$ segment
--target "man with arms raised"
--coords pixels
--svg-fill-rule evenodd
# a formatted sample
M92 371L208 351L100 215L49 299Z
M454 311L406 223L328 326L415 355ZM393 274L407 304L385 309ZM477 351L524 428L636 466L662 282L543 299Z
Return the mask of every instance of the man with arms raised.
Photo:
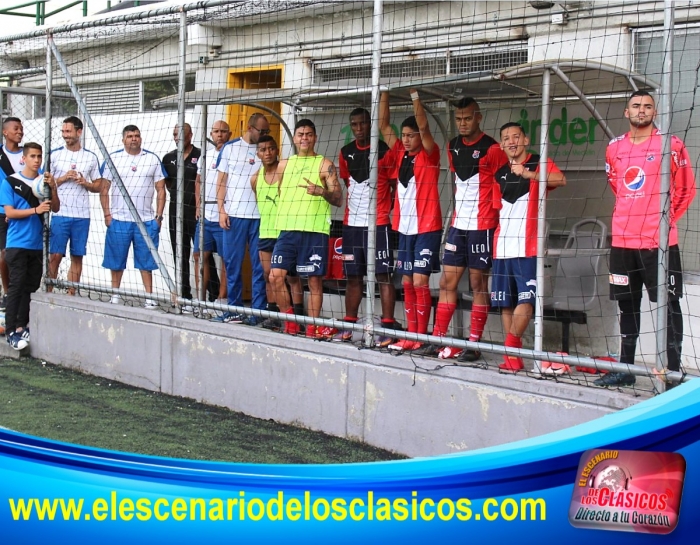
M498 222L498 211L493 205L493 190L494 178L485 166L489 152L502 153L495 144L495 140L481 130L480 125L482 118L478 103L472 97L464 97L456 104L455 119L459 135L447 144L450 169L454 174L455 186L455 209L452 222L445 245L439 297L432 335L445 336L454 313L457 307L458 285L467 267L473 299L469 340L475 342L481 340L489 310L488 277L492 261L493 235ZM480 358L480 352L472 350L462 351L449 346L444 348L434 345L427 345L418 350L416 354L444 358L459 356L460 361L471 362Z
M68 282L80 282L82 271L83 258L86 254L86 250L90 224L90 204L89 193L100 193L101 177L98 158L95 153L81 147L83 124L79 118L71 116L63 120L62 133L65 145L51 152L51 171L56 180L62 208L51 218L49 277L55 279L69 242L71 262L67 277ZM75 289L69 287L68 294L75 295Z
M612 221L612 245L610 257L610 298L618 301L620 311L621 351L620 363L634 364L637 340L639 335L642 288L646 286L650 301L656 302L658 287L658 265L661 181L662 137L653 124L656 116L655 100L648 92L638 91L631 95L624 113L629 122L630 132L611 141L606 151L606 170L609 183L616 198ZM667 348L668 370L679 371L683 333L683 318L679 301L683 293L682 265L678 241L677 222L687 210L696 193L694 173L684 142L673 135L671 142L670 227L668 246L668 311ZM604 375L593 383L599 386L629 386L636 382L633 374L614 372Z
M500 128L501 147L506 156L495 154L489 158L490 168L494 169L495 187L494 206L500 209L499 224L495 233L491 304L501 308L503 328L506 334L505 347L522 348L522 337L533 315L537 286L536 276L538 236L544 236L538 232L538 213L540 174L539 169L540 156L526 151L530 142L521 125L511 122ZM552 160L548 159L546 182L548 190L565 185L566 178ZM525 368L521 357L506 355L499 369L507 373L516 373Z
M393 228L399 232L399 246L397 268L402 275L407 331L426 334L432 306L429 284L430 273L439 271L439 253L442 231L442 219L438 188L440 169L440 151L431 134L426 114L417 92L413 88L410 92L415 115L405 119L401 125L401 139L397 138L390 124L389 97L387 92L381 93L379 119L381 132L385 141L392 149L396 157L395 177L397 182L393 220ZM391 350L404 351L417 350L422 343L404 340L389 346Z
M347 279L345 322L357 323L358 311L362 298L363 278L367 271L368 239L370 193L369 177L370 165L369 161L371 117L367 110L359 108L352 111L349 116L350 128L356 140L340 149L339 172L347 187L347 197L342 236L343 262ZM394 313L395 301L395 289L392 278L393 266L393 250L390 240L390 216L395 180L390 179L395 170L395 155L384 141L379 141L379 152L377 193L376 244L375 258L376 268L376 279L379 285L382 310L382 327L393 329L395 325ZM338 341L351 341L353 331L347 330L338 333L333 340ZM378 337L376 341L377 346L386 347L394 341L389 337Z
M276 226L280 233L272 255L271 283L275 292L277 303L281 311L290 314L294 312L285 282L288 273L294 271L300 276L308 276L310 294L307 315L319 318L323 299L322 279L326 272L331 219L330 205L340 206L342 199L342 189L339 183L335 166L331 161L315 152L317 137L315 124L309 119L301 119L296 124L293 138L298 154L280 162L276 170L280 178L280 194ZM312 338L329 338L338 332L331 328L307 325L306 336ZM285 334L299 334L299 325L292 322L285 322Z
M127 125L122 132L123 149L113 152L110 156L123 183L154 245L158 248L159 238L166 198L165 179L166 173L158 157L153 153L143 149L140 129L134 125ZM135 267L140 271L146 293L151 294L153 290L152 281L152 271L157 269L157 264L139 230L136 222L114 180L114 174L105 161L101 167L103 180L100 198L107 228L103 266L111 271L112 288L119 288L126 265L129 248L133 243ZM159 305L153 300L147 297L144 306L149 309L155 309ZM117 295L113 295L110 303L121 304L121 298ZM156 194L156 210L154 214L153 203Z

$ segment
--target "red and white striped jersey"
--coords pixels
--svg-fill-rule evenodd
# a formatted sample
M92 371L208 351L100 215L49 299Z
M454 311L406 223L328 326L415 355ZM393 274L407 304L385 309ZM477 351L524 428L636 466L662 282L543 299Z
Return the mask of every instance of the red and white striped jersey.
M483 133L475 142L466 142L463 136L459 136L450 141L447 146L450 169L454 174L455 188L455 209L452 220L452 227L463 230L479 230L492 229L498 225L498 209L493 207L493 186L495 182L492 173L488 168L484 168L487 155L496 142L492 137ZM501 152L500 147L496 146L493 152Z
M616 247L636 249L651 249L659 247L661 163L662 158L661 135L657 130L652 136L643 142L636 144L629 138L629 133L611 140L606 151L606 170L609 184L616 198L612 221L612 245ZM681 139L672 135L671 148L671 196L669 246L678 244L677 220L685 213L696 193L695 178L686 147Z
M506 162L495 170L494 199L494 205L500 207L499 224L495 232L494 253L494 258L499 259L526 257L533 257L537 256L538 222L538 194L539 182L538 178L531 180L523 178L512 173L510 164L504 154ZM540 156L532 154L527 157L524 164L527 170L538 172ZM559 169L552 160L548 159L547 173L560 173Z
M367 227L370 197L369 178L369 146L361 147L354 141L341 148L339 156L339 170L340 176L347 184L347 196L344 220L344 225ZM376 224L380 226L389 225L392 202L392 187L390 178L395 172L395 155L385 142L380 141L378 152L377 213Z
M440 150L438 146L434 146L429 156L423 148L414 155L405 150L401 140L397 140L392 150L395 154L396 159L396 170L392 177L397 179L397 185L392 228L406 235L419 234L442 230L442 216L439 197L438 184L440 169Z

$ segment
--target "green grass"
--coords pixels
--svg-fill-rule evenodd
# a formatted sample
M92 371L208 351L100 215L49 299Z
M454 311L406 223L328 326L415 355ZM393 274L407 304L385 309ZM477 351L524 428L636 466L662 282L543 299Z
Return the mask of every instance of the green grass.
M254 418L225 409L137 388L31 359L0 359L0 425L20 432L57 440L108 449L179 458L261 463L345 463L400 459L399 455L363 444L296 427Z

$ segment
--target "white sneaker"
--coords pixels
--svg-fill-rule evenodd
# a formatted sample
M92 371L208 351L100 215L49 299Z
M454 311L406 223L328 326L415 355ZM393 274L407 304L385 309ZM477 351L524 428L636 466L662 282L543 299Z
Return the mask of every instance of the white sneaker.
M122 304L122 301L120 296L116 294L111 296L110 303L113 304L118 305Z
M146 299L144 303L144 308L149 309L155 309L159 306L157 302L153 300L149 299Z
M197 299L192 299L191 301L181 306L181 312L185 314L190 314L194 313L194 307L199 305L199 300Z

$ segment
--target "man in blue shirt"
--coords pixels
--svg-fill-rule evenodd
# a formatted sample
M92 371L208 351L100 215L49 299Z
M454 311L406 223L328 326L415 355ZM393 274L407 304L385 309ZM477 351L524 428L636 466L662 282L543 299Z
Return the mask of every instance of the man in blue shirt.
M10 175L0 183L0 206L4 206L4 210L8 220L6 257L9 273L9 286L6 313L6 336L8 344L17 351L28 346L30 338L28 326L31 294L39 288L42 274L43 238L43 213L58 212L60 205L55 178L49 173L44 174L44 182L50 186L51 198L42 202L34 195L31 185L38 176L42 161L42 147L38 144L29 141L23 148L24 167L20 172Z

